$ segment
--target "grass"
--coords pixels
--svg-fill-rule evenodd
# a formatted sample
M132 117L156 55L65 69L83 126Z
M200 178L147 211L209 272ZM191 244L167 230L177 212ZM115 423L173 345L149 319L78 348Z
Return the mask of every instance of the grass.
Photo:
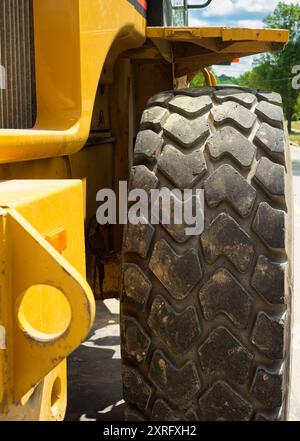
M300 123L299 121L297 122L293 122L292 124L292 128L293 132L289 135L290 140L294 143L299 145L300 148Z
M299 145L300 148L300 133L292 133L289 135L289 139L294 143Z
M300 121L296 121L298 122L292 122L292 128L297 131L300 131Z

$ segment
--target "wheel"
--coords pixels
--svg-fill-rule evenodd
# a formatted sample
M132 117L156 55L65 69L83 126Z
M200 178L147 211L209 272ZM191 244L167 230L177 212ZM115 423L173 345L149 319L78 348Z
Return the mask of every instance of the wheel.
M123 243L123 270L121 300L121 329L124 396L127 406L126 417L130 420L286 420L289 396L291 304L292 288L292 235L291 168L288 139L285 132L281 97L275 93L223 87L179 90L159 94L150 100L142 118L136 142L130 188L154 189L158 188L205 189L205 229L199 236L186 236L184 225L127 224Z

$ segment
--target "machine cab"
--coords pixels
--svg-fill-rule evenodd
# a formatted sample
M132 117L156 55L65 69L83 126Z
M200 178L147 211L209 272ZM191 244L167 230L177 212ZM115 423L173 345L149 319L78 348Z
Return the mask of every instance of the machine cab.
M190 10L197 9L202 9L208 6L212 3L212 0L192 1L194 0L152 0L148 6L148 26L159 26L184 27L189 25L189 16Z

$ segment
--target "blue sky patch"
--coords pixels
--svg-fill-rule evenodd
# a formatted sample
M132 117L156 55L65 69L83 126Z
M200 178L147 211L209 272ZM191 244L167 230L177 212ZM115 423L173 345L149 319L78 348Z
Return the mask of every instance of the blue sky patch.
M202 27L209 26L243 27L246 28L261 28L265 27L263 20L267 15L273 12L279 0L212 0L211 5L205 9L195 10L190 10L189 25ZM229 66L216 66L214 69L218 75L223 74L230 76L238 76L252 69L253 57L248 57L240 60L240 63ZM287 0L283 3L300 5L300 0ZM199 0L189 0L190 4L199 3Z

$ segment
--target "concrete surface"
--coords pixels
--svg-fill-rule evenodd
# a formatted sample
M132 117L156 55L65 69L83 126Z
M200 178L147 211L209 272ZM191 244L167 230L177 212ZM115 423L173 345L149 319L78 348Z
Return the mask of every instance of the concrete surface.
M293 162L294 206L294 258L295 256L294 269L295 276L294 279L294 308L293 312L294 318L292 330L293 334L292 368L291 396L290 409L290 415L289 419L292 421L300 421L300 148L294 148L291 149Z
M68 370L69 374L68 408L66 420L97 421L104 421L123 420L124 404L122 397L119 326L119 305L117 300L108 300L104 302L98 302L96 320L92 331L87 341L70 357ZM298 295L300 288L300 148L291 148L292 153L294 177L294 188L295 244L295 278L294 301L293 343L292 362L292 372L290 414L289 419L293 421L300 421L300 295Z

